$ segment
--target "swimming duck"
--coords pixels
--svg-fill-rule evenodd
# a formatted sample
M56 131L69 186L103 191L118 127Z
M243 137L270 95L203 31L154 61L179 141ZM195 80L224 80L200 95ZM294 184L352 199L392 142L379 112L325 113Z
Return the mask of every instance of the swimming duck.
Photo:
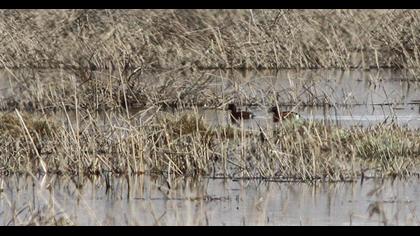
M231 111L230 115L232 122L235 122L240 119L250 119L256 116L253 113L246 111L237 110L235 104L230 103L232 104L228 104L227 110L229 110Z
M301 116L297 113L292 111L279 111L276 105L268 110L273 113L273 122L279 122L280 120L291 119L299 119L300 117Z

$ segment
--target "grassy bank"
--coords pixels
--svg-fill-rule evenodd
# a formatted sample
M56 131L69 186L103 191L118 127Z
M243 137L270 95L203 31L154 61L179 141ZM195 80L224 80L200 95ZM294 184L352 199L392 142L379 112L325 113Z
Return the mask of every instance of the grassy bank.
M208 126L195 112L184 112L174 115L158 113L138 121L131 120L119 115L107 114L108 122L103 123L92 114L85 114L87 118L79 117L73 125L69 122L54 121L50 118L31 116L16 112L1 114L2 126L0 149L0 170L2 174L28 172L32 173L45 172L73 175L78 174L90 175L111 172L118 174L158 173L167 176L204 176L215 177L308 180L350 180L363 176L405 176L417 173L420 154L420 134L415 131L391 125L381 125L365 129L356 128L347 129L306 121L286 122L271 129L256 131L245 130L237 126L219 127Z
M11 68L63 68L74 68L81 67L93 69L100 68L126 69L139 67L157 69L170 69L184 67L191 67L196 69L233 68L355 68L384 67L411 68L415 73L419 67L418 31L420 27L420 11L416 10L1 10L0 19L0 30L4 36L0 43L1 66Z

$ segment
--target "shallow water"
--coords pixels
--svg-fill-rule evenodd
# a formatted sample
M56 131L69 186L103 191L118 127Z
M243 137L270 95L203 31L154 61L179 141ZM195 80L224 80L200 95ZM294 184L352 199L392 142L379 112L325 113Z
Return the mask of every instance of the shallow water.
M281 110L292 110L298 112L303 119L323 121L340 125L345 127L354 126L368 126L384 122L393 122L411 128L420 128L420 90L419 83L414 81L406 71L385 70L352 70L348 71L334 70L306 70L252 71L243 72L237 71L212 71L203 73L211 78L209 86L213 93L232 98L242 110L248 110L255 113L256 118L252 120L243 122L244 127L258 129L258 126L274 126L271 115L267 110L278 103ZM16 89L17 85L31 79L38 82L29 86L39 86L50 79L57 81L74 80L74 75L63 70L53 71L30 71L30 78L26 79L20 73L2 70L0 74L0 101L21 94L25 94L24 88ZM200 107L197 111L212 125L224 125L231 123L228 112L219 107L219 109ZM163 83L166 78L157 77L152 80L147 84L156 84ZM107 79L113 75L102 72L97 72L97 76ZM244 105L255 100L263 102L248 107ZM246 96L249 101L241 100ZM272 100L274 97L278 97L276 101ZM138 112L133 109L132 114ZM177 75L187 77L189 74L184 75ZM143 78L146 82L148 78Z
M9 224L27 224L34 215L42 215L46 218L66 218L69 222L79 225L414 225L419 225L420 203L419 178L387 180L370 179L365 181L330 183L268 182L239 180L205 179L196 180L186 179L172 180L170 185L164 180L145 176L125 178L110 178L111 187L108 191L102 179L84 180L80 189L70 178L64 177L47 176L43 178L21 177L13 176L5 178L4 190L0 195L0 223L4 225Z
M418 82L413 82L410 75L402 71L384 70L372 70L368 71L360 70L345 71L327 70L304 70L300 71L282 70L277 72L267 71L224 74L220 75L220 91L247 94L251 97L268 97L276 93L278 105L281 110L291 110L297 112L306 120L312 120L323 121L340 125L345 127L356 126L369 126L384 122L393 122L411 128L420 128L420 88ZM267 101L264 105L251 107L241 106L242 110L248 110L255 113L256 119L244 122L245 126L256 128L256 123L273 125L272 114L267 112L268 108L277 104ZM227 114L220 115L220 111L204 111L204 116L212 123L219 123L224 124L230 121Z

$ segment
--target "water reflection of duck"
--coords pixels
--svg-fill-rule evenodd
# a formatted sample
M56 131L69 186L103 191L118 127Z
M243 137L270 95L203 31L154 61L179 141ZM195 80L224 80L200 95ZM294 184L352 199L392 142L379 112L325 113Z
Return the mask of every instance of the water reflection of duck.
M271 108L268 111L273 113L273 122L279 122L280 120L291 119L299 119L300 117L301 116L297 113L292 111L279 111L277 107L275 106Z
M241 119L250 119L255 117L256 116L252 113L247 111L243 111L237 110L235 104L230 103L232 104L228 104L227 110L228 110L232 111L230 113L231 120L234 122Z

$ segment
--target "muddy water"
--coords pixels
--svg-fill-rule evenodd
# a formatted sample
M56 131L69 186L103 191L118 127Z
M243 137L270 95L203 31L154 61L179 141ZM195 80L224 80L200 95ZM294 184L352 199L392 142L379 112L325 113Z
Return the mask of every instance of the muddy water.
M49 176L41 178L11 176L5 179L4 190L0 195L0 224L27 224L35 215L47 219L54 219L66 218L67 222L79 225L385 225L415 225L420 223L419 178L400 180L378 180L372 179L349 183L289 183L206 179L194 180L184 179L172 180L170 185L164 180L145 176L125 178L110 178L110 186L107 190L103 179L84 180L80 188L76 188L75 182L69 178Z

